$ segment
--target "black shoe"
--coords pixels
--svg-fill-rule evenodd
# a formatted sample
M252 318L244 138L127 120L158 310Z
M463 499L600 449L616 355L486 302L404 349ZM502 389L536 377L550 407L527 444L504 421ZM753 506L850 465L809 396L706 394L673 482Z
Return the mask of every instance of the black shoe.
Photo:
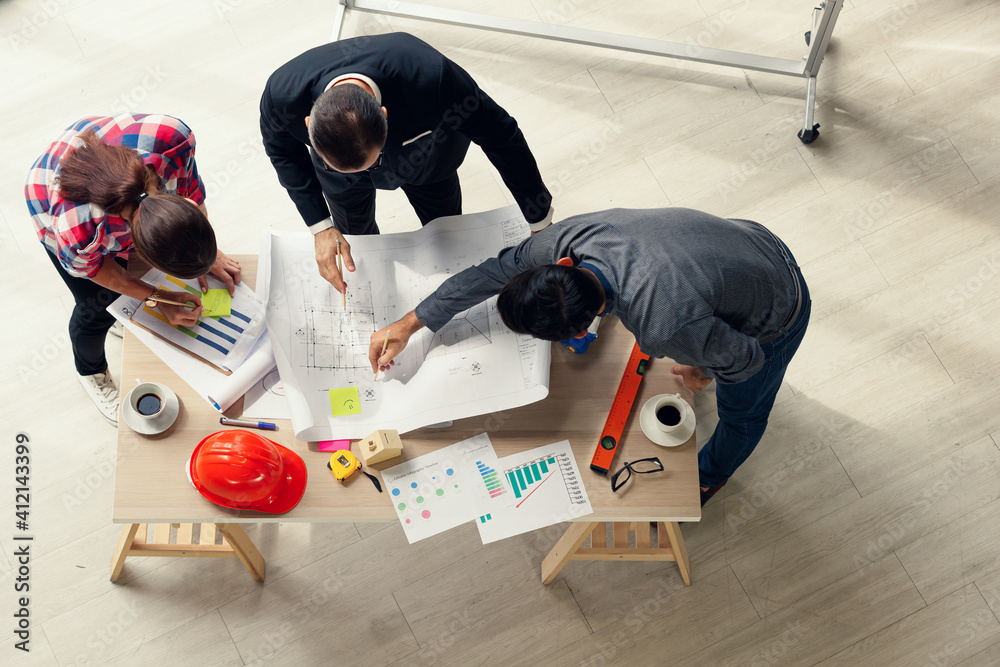
M714 486L713 486L706 490L700 490L700 494L701 506L704 507L711 497L713 497L724 485L725 487L726 482L723 482Z

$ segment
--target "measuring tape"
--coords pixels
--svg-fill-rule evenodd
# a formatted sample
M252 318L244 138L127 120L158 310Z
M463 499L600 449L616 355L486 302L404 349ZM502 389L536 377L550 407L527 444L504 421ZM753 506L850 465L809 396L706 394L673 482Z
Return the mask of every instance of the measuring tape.
M606 475L610 469L619 443L635 399L644 373L649 363L650 356L642 353L636 342L633 348L610 410L590 466L591 470Z

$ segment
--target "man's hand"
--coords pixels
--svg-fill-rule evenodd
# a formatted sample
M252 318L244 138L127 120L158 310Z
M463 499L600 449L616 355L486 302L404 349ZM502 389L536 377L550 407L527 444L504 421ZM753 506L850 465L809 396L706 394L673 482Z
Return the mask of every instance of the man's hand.
M161 291L160 295L165 299L182 303L192 302L194 306L183 307L161 302L157 306L160 311L173 326L192 326L196 324L203 310L201 303L201 298L186 291L176 292Z
M424 326L417 318L413 310L398 321L372 334L370 339L369 358L373 372L376 373L380 370L385 371L394 364L394 358L400 354L406 346L411 335ZM386 339L387 331L389 335L389 341L384 355L381 350Z
M686 387L695 394L699 393L703 388L710 384L712 380L704 375L701 367L695 367L677 364L671 368L671 373L681 377Z
M219 251L215 262L208 272L217 277L224 282L231 296L235 293L235 285L241 281L241 268L238 262ZM208 287L206 276L201 276L197 279L203 293L207 291Z
M346 293L347 285L337 267L337 243L339 239L343 264L348 271L355 272L355 265L351 254L350 245L336 228L330 228L314 235L314 240L316 259L322 277L332 284L336 290L342 293Z

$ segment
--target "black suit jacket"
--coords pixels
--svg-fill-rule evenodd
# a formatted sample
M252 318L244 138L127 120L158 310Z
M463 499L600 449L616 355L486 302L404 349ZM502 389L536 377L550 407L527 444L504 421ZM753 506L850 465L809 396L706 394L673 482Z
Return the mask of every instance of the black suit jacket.
M465 154L449 160L448 143L459 133L479 145L499 172L528 222L537 222L547 215L552 198L542 181L538 167L514 118L479 88L467 72L426 43L409 34L397 33L340 40L309 50L282 66L269 78L260 103L262 140L278 176L308 226L327 218L330 214L308 150L310 144L305 121L315 100L335 77L350 73L365 74L377 83L388 114L388 134L381 167L361 174L337 174L331 179L325 178L327 196L336 203L351 201L350 192L359 188L394 189L402 185L436 182L456 170Z

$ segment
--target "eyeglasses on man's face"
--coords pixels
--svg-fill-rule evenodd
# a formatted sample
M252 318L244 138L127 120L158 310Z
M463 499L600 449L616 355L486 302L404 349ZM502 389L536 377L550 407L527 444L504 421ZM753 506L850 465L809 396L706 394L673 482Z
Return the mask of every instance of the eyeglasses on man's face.
M640 474L646 474L664 471L663 463L656 457L651 457L637 460L632 462L624 462L623 467L616 472L611 477L612 492L616 492L625 485L633 473Z

